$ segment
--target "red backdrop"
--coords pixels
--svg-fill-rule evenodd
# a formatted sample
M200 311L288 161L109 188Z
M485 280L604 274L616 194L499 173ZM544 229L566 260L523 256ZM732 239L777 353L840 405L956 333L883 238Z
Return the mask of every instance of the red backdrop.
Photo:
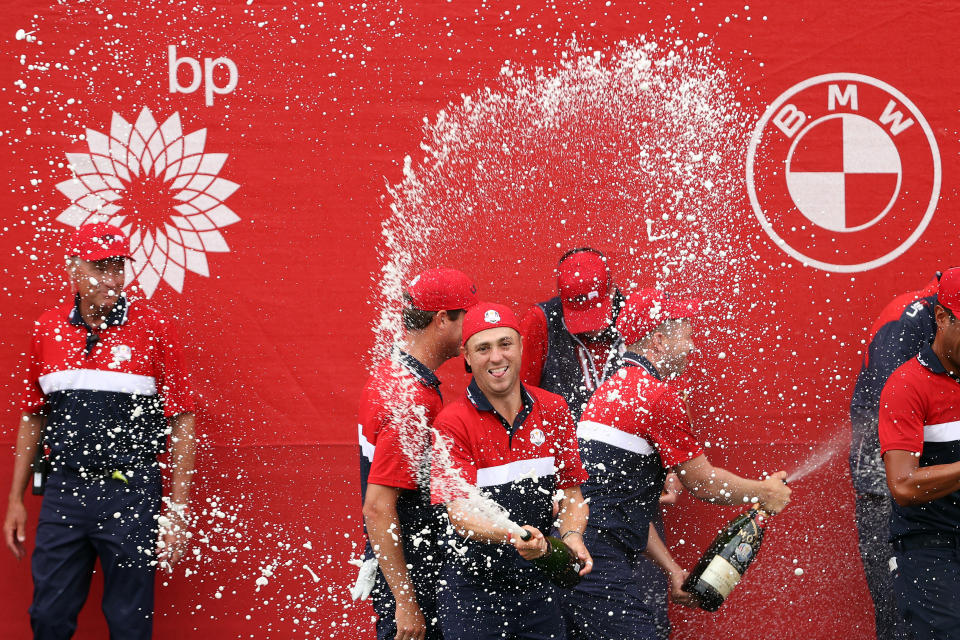
M436 123L440 109L501 82L503 67L556 69L575 35L581 52L608 54L623 40L685 41L710 46L712 63L728 71L742 132L749 133L774 103L757 138L756 161L748 168L745 136L724 161L725 209L711 224L746 256L735 285L721 272L708 276L716 325L690 378L695 423L714 462L745 474L797 466L814 451L835 446L837 454L795 486L794 504L775 520L758 563L719 614L673 610L677 638L716 637L758 627L766 638L871 638L872 611L858 555L846 451L850 433L846 412L866 330L887 299L926 282L935 270L955 262L957 146L955 124L960 70L949 62L960 44L960 18L948 2L779 3L765 8L722 3L520 2L505 6L474 2L284 4L258 1L223 4L111 2L70 5L20 1L9 4L1 72L5 188L2 192L3 317L1 405L9 408L1 440L12 449L17 415L15 405L32 320L64 295L60 248L73 223L100 204L143 230L171 216L183 216L177 230L143 242L145 260L159 275L140 275L153 302L178 316L196 372L202 441L194 503L200 517L196 556L159 582L157 636L372 638L369 604L351 605L345 590L361 538L356 441L356 405L374 339L380 271L387 258L380 225L391 216L387 184L401 183L404 156L420 157L424 118ZM558 231L549 217L510 209L466 214L468 232L455 239L461 265L478 279L485 297L511 302L518 310L553 294L552 266L562 249L591 242L610 253L620 282L646 279L631 247L653 242L646 228L599 226L569 201L568 226ZM166 142L205 128L166 158L182 199L160 183L112 169L123 185L83 178L81 191L57 186L86 171L77 154L97 153L98 131L137 145L117 115L148 140L159 128ZM686 500L668 513L671 547L688 567L731 512ZM1 636L28 637L29 564L0 553ZM171 92L169 46L211 72L191 93ZM76 637L104 637L96 585ZM451 394L464 384L455 362L440 370ZM191 88L193 62L181 61L176 86ZM590 176L568 176L571 202ZM0 478L10 477L10 455L0 458ZM226 154L183 168L200 153ZM40 502L30 497L31 538ZM796 118L788 104L808 117L789 135ZM823 74L842 74L825 83L806 82ZM156 124L137 118L148 107ZM654 220L666 205L651 201ZM431 252L453 262L456 252ZM80 198L96 190L102 201Z

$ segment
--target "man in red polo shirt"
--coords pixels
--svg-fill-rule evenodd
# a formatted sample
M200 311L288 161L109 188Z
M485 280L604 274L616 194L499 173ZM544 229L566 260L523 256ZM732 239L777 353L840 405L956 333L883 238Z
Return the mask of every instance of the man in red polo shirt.
M923 345L918 355L897 368L884 385L880 399L879 434L887 481L894 502L890 530L895 555L890 562L897 604L915 639L960 640L960 320L960 267L945 271L940 279L934 311L937 328L932 345Z
M360 407L360 455L363 510L368 538L368 558L376 557L379 565L372 592L374 609L378 615L376 628L378 640L441 639L436 610L437 571L441 554L437 532L440 526L440 511L430 505L425 457L432 423L441 409L440 382L433 372L445 361L459 354L464 310L476 303L476 287L469 277L456 269L440 268L426 271L414 278L404 296L405 306L401 313L406 336L404 342L374 370L363 391ZM374 562L368 559L368 572Z
M659 636L653 612L644 599L643 581L638 574L638 558L644 551L669 575L674 600L689 605L689 596L680 589L686 574L674 561L657 534L655 523L659 510L659 499L667 469L677 469L683 485L701 500L722 504L742 504L753 500L773 514L786 507L791 491L783 482L783 470L763 480L748 480L710 463L695 436L684 401L668 380L685 372L689 353L694 349L692 318L700 305L695 301L668 300L652 289L629 296L616 324L629 346L629 363L604 382L591 398L578 425L581 457L591 477L583 485L583 494L590 502L590 518L584 537L595 559L595 570L562 599L570 639L656 640Z
M35 589L30 614L35 639L71 638L80 611L86 599L95 562L99 559L105 581L102 606L112 637L135 639L151 638L156 564L168 568L181 557L186 531L186 512L195 455L194 405L181 356L181 349L170 318L126 297L122 290L130 244L121 230L105 223L79 226L66 251L68 276L75 294L70 302L42 314L35 326L15 457L13 478L4 530L7 545L18 559L23 557L27 514L21 497L30 478L30 463L39 447L50 449L50 474L45 486L31 565ZM164 451L170 434L172 479L168 509L161 511L162 474L156 457Z
M522 385L519 378L522 351L519 324L508 306L481 302L467 312L463 330L463 355L473 377L464 396L444 409L436 421L431 490L433 503L445 503L453 530L450 543L455 550L444 558L443 578L446 584L439 597L442 629L446 640L557 639L565 638L556 592L544 573L527 561L548 553L545 538L553 523L552 501L559 496L559 534L584 565L581 575L588 573L593 563L581 537L589 514L578 486L587 478L579 459L574 426L564 398L535 387ZM533 536L527 541L513 537L509 529L479 514L463 483L483 490ZM449 481L452 474L459 482Z

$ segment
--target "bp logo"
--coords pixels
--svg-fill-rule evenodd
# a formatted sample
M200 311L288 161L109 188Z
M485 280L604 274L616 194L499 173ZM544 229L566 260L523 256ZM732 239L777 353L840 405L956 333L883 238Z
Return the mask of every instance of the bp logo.
M858 272L878 267L902 255L923 233L935 211L941 184L940 154L930 127L915 105L896 88L869 76L837 72L810 78L787 90L768 107L754 131L747 157L747 186L753 209L765 231L781 249L806 265L833 272Z
M109 134L90 129L86 131L87 150L82 153L66 153L73 178L57 184L57 189L72 202L56 219L63 224L76 227L88 222L108 222L123 229L130 239L133 274L147 297L151 297L161 281L182 293L186 271L209 277L207 253L229 251L220 229L240 219L224 202L240 185L218 176L228 154L205 152L206 128L184 134L179 115L175 112L159 125L149 109L144 108L132 124L114 112Z

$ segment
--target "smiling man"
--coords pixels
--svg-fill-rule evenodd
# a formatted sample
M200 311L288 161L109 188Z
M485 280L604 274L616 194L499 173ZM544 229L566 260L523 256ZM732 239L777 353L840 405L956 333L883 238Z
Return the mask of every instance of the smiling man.
M158 563L168 568L181 558L186 531L186 511L195 454L193 401L181 359L180 346L169 319L139 302L130 302L122 291L130 245L122 230L104 223L78 227L67 249L67 273L75 294L70 302L43 314L35 325L4 532L6 544L18 559L25 557L27 515L22 496L30 477L30 464L40 446L50 450L50 475L44 491L32 560L34 591L30 614L35 639L71 638L88 592L95 562L99 559L104 575L103 609L112 637L131 639L151 638L154 600L154 570ZM165 450L168 434L171 442L172 489L165 516L160 519L162 480L157 457ZM158 518L164 524L158 541Z
M433 503L445 503L453 530L450 542L457 552L446 555L443 577L447 587L440 593L441 623L445 640L565 639L556 590L543 573L528 561L548 553L545 537L553 525L552 502L560 490L557 525L560 535L583 563L582 576L589 572L593 562L581 538L589 512L578 487L587 477L580 462L574 426L565 401L560 396L520 383L522 346L517 319L507 306L482 302L468 311L464 320L462 353L473 376L465 395L442 411L436 421L437 441L434 447L431 490ZM533 535L524 542L477 511L462 483L449 481L451 465L461 481L484 490L509 512L510 517Z

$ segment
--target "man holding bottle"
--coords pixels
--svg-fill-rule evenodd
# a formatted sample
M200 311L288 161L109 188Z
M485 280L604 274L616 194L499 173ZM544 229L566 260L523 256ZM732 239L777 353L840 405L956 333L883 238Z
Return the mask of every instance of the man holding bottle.
M897 368L884 385L880 400L879 436L888 487L894 501L890 532L895 555L890 562L897 604L914 639L960 640L960 319L960 267L944 271L939 282L934 316L937 328L933 343L922 347L918 355Z
M554 519L552 509L554 497L559 491L559 535L584 566L580 575L588 574L593 563L581 537L589 514L579 488L586 478L577 449L575 429L564 399L556 395L519 382L522 346L517 319L507 306L482 302L469 310L464 320L462 354L473 377L464 396L447 407L437 416L431 473L432 502L445 504L452 528L452 553L446 554L442 577L447 586L440 593L440 619L445 640L546 639L562 640L565 636L555 590L543 573L528 561L548 554L547 535ZM531 535L528 540L521 539L509 525L483 512L479 501L469 497L480 487Z
M590 478L583 486L584 497L590 501L591 515L584 537L595 559L595 570L563 599L564 613L571 639L616 638L620 640L655 640L658 636L653 619L644 603L635 567L637 555L645 552L669 575L673 600L692 606L692 597L680 589L687 574L673 560L652 524L667 469L677 469L683 485L701 500L724 504L757 503L772 514L785 508L791 491L784 483L782 471L761 481L748 480L710 463L693 433L684 401L665 381L682 373L694 348L692 318L699 311L697 301L667 301L658 291L648 290L629 296L616 324L634 356L635 366L623 368L601 385L591 398L577 427L582 456Z

